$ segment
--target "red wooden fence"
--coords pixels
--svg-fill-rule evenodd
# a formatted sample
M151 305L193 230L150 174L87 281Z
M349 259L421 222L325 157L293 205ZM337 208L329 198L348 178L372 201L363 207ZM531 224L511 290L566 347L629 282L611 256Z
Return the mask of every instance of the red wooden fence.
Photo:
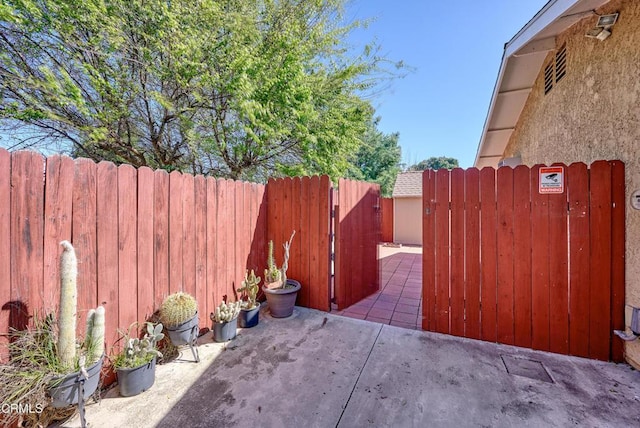
M184 289L198 299L201 327L208 326L208 315L225 294L234 299L234 289L239 286L246 267L262 272L266 261L266 199L263 185L157 171L103 162L96 164L89 160L55 156L45 159L37 153L0 151L0 283L4 284L0 289L0 332L6 333L9 327L24 327L35 311L55 309L58 303L60 240L72 240L78 257L79 326L83 326L87 310L103 304L106 310L108 347L115 341L117 328L148 318L160 305L164 297L173 292Z
M393 242L394 238L393 236L394 224L394 203L393 198L380 198L381 206L381 239L380 237L381 242Z
M377 256L377 245L380 240L380 188L377 184L341 179L338 188L338 203L336 215L336 231L335 294L338 310L343 309L374 293L379 289L380 283Z
M267 184L268 217L267 240L274 240L274 253L279 267L283 260L284 251L282 244L289 239L293 231L297 231L291 246L287 277L300 281L302 288L298 294L297 305L326 311L330 311L330 208L331 182L328 176L314 176L314 177L270 179Z
M423 329L466 337L603 360L623 361L621 341L612 339L612 330L624 328L624 225L625 217L624 164L619 161L598 161L589 166L579 163L564 167L565 191L560 194L540 194L539 189L539 165L531 169L524 166L515 168L424 171L423 178Z

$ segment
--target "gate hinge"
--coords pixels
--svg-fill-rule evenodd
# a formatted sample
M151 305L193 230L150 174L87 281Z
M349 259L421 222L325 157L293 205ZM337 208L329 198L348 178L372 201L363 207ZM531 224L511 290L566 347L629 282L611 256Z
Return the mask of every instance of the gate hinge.
M335 218L335 209L332 209L330 214L331 216L331 218Z
M335 261L335 253L331 253L330 255L330 259L331 261Z

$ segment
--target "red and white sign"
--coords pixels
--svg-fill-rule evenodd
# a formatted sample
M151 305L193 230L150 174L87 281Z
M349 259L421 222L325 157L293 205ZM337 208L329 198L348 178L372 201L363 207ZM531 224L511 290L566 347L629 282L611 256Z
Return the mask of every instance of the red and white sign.
M564 192L564 167L560 166L555 166L553 167L541 167L539 170L539 194L560 194Z

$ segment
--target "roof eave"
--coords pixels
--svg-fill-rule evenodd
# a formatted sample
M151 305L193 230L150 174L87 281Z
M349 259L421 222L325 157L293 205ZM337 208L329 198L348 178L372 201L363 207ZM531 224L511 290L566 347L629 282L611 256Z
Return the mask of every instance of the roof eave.
M593 14L593 10L610 0L550 0L505 46L497 79L494 88L489 108L476 154L474 165L479 168L490 166L496 167L503 154L510 137L516 126L520 115L548 52L555 49L556 36L584 17Z

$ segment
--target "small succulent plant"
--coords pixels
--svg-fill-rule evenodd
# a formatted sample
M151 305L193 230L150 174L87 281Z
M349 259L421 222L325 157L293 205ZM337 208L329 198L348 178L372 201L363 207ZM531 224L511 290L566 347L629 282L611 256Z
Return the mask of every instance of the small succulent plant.
M248 271L248 269L245 273L245 277L242 283L242 287L236 290L240 293L242 293L241 300L243 308L248 309L253 309L257 304L256 300L259 289L259 283L261 282L261 278L256 276L254 270Z
M151 322L146 322L146 333L142 338L132 337L130 335L132 329L136 329L137 323L132 324L127 333L122 336L127 340L125 346L113 363L116 368L133 368L148 363L155 357L162 357L162 353L157 350L157 343L165 337L162 332L163 326L160 322L154 326Z
M194 317L197 311L197 303L194 297L187 293L183 292L177 292L165 298L160 309L160 320L167 328L171 328L180 325Z
M219 306L215 308L215 311L210 314L210 318L213 322L220 323L229 322L238 317L241 307L241 301L235 302L227 303L223 301Z

